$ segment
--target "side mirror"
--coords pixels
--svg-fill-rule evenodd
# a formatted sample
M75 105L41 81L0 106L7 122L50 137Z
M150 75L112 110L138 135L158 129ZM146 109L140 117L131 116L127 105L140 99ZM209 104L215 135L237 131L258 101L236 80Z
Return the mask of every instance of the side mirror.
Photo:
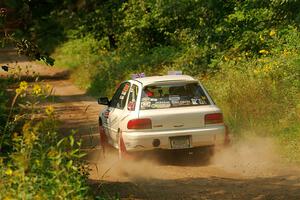
M110 102L108 98L106 97L102 97L98 98L98 104L103 105L109 105Z

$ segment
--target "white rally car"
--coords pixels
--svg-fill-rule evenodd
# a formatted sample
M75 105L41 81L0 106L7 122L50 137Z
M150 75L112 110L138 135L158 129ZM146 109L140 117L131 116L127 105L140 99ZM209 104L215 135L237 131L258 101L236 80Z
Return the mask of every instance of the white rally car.
M200 147L206 147L226 144L229 140L226 126L224 125L222 112L215 104L201 83L189 76L185 75L165 75L139 78L121 83L110 101L107 97L98 98L98 103L106 106L99 115L99 122L101 142L102 145L108 144L119 150L119 155L123 156L133 152L161 149L175 150L180 149L194 149Z

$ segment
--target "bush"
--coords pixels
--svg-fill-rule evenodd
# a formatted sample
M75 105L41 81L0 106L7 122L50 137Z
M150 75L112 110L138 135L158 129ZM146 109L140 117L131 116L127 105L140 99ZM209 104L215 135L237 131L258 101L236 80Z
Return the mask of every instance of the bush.
M4 130L4 125L6 124L9 111L9 109L7 108L9 96L7 92L5 90L1 90L0 93L0 124L1 124L0 128L0 132L1 134ZM7 88L9 81L5 79L0 79L0 87L3 88Z
M222 63L223 67L219 73L210 77L205 77L203 80L218 103L221 106L225 113L229 124L235 129L258 126L264 126L268 124L271 126L277 125L280 120L287 118L293 122L298 119L295 113L295 109L299 101L299 93L300 85L298 80L299 70L297 62L297 54L291 54L288 56L283 54L270 57L265 57L252 61L242 60L239 62L232 62L230 61Z
M224 112L226 122L229 126L231 131L235 137L243 137L250 132L259 136L265 136L274 137L278 143L281 151L281 156L285 157L287 161L295 162L299 162L300 158L299 154L300 136L299 126L300 122L300 103L299 64L299 53L292 51L283 50L283 51L275 55L261 58L256 60L242 59L239 61L226 61L221 63L222 67L221 71L216 74L201 77L202 82L205 84L214 99Z
M9 120L1 134L0 171L0 199L80 199L87 198L88 187L86 185L86 178L87 172L83 164L79 159L83 156L79 151L80 143L75 142L72 132L69 136L63 137L58 134L53 106L49 105L42 111L36 107L39 101L45 98L45 93L51 90L49 86L42 86L36 83L32 86L25 82L21 82L20 87L16 89L16 94L12 104L18 109L9 116ZM10 144L10 149L3 153L2 148L4 143Z

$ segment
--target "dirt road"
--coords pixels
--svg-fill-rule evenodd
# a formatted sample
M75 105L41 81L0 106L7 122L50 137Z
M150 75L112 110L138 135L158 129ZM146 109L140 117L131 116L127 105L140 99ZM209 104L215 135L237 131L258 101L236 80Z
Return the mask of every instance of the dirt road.
M19 58L18 64L23 69L30 65L27 75L37 70L43 79L54 87L52 102L55 109L57 118L61 121L61 129L64 134L68 134L72 130L77 130L77 136L83 139L83 150L88 154L86 158L91 169L90 182L95 196L102 195L109 199L119 198L124 199L253 199L257 200L290 199L300 199L300 173L299 168L282 164L276 152L276 146L270 138L250 138L246 141L233 144L230 148L218 151L210 163L203 162L200 157L194 156L187 161L183 158L176 157L163 162L163 156L137 161L120 161L114 151L104 157L99 146L99 137L97 125L97 116L100 108L95 99L86 95L85 91L78 89L70 80L66 79L66 71L46 67L28 62L23 58ZM1 51L0 64L14 65L11 61L17 57L13 57L11 52ZM0 76L5 76L5 72L1 72Z

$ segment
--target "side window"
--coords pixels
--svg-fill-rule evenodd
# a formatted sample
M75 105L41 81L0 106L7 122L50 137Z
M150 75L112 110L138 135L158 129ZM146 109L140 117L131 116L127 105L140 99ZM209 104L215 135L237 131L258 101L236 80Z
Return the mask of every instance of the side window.
M127 97L129 92L130 84L131 83L122 83L115 93L111 101L110 106L115 108L122 109L125 107Z
M136 107L137 96L138 94L138 86L137 86L133 84L130 90L129 95L128 103L127 108L130 111L134 111Z

